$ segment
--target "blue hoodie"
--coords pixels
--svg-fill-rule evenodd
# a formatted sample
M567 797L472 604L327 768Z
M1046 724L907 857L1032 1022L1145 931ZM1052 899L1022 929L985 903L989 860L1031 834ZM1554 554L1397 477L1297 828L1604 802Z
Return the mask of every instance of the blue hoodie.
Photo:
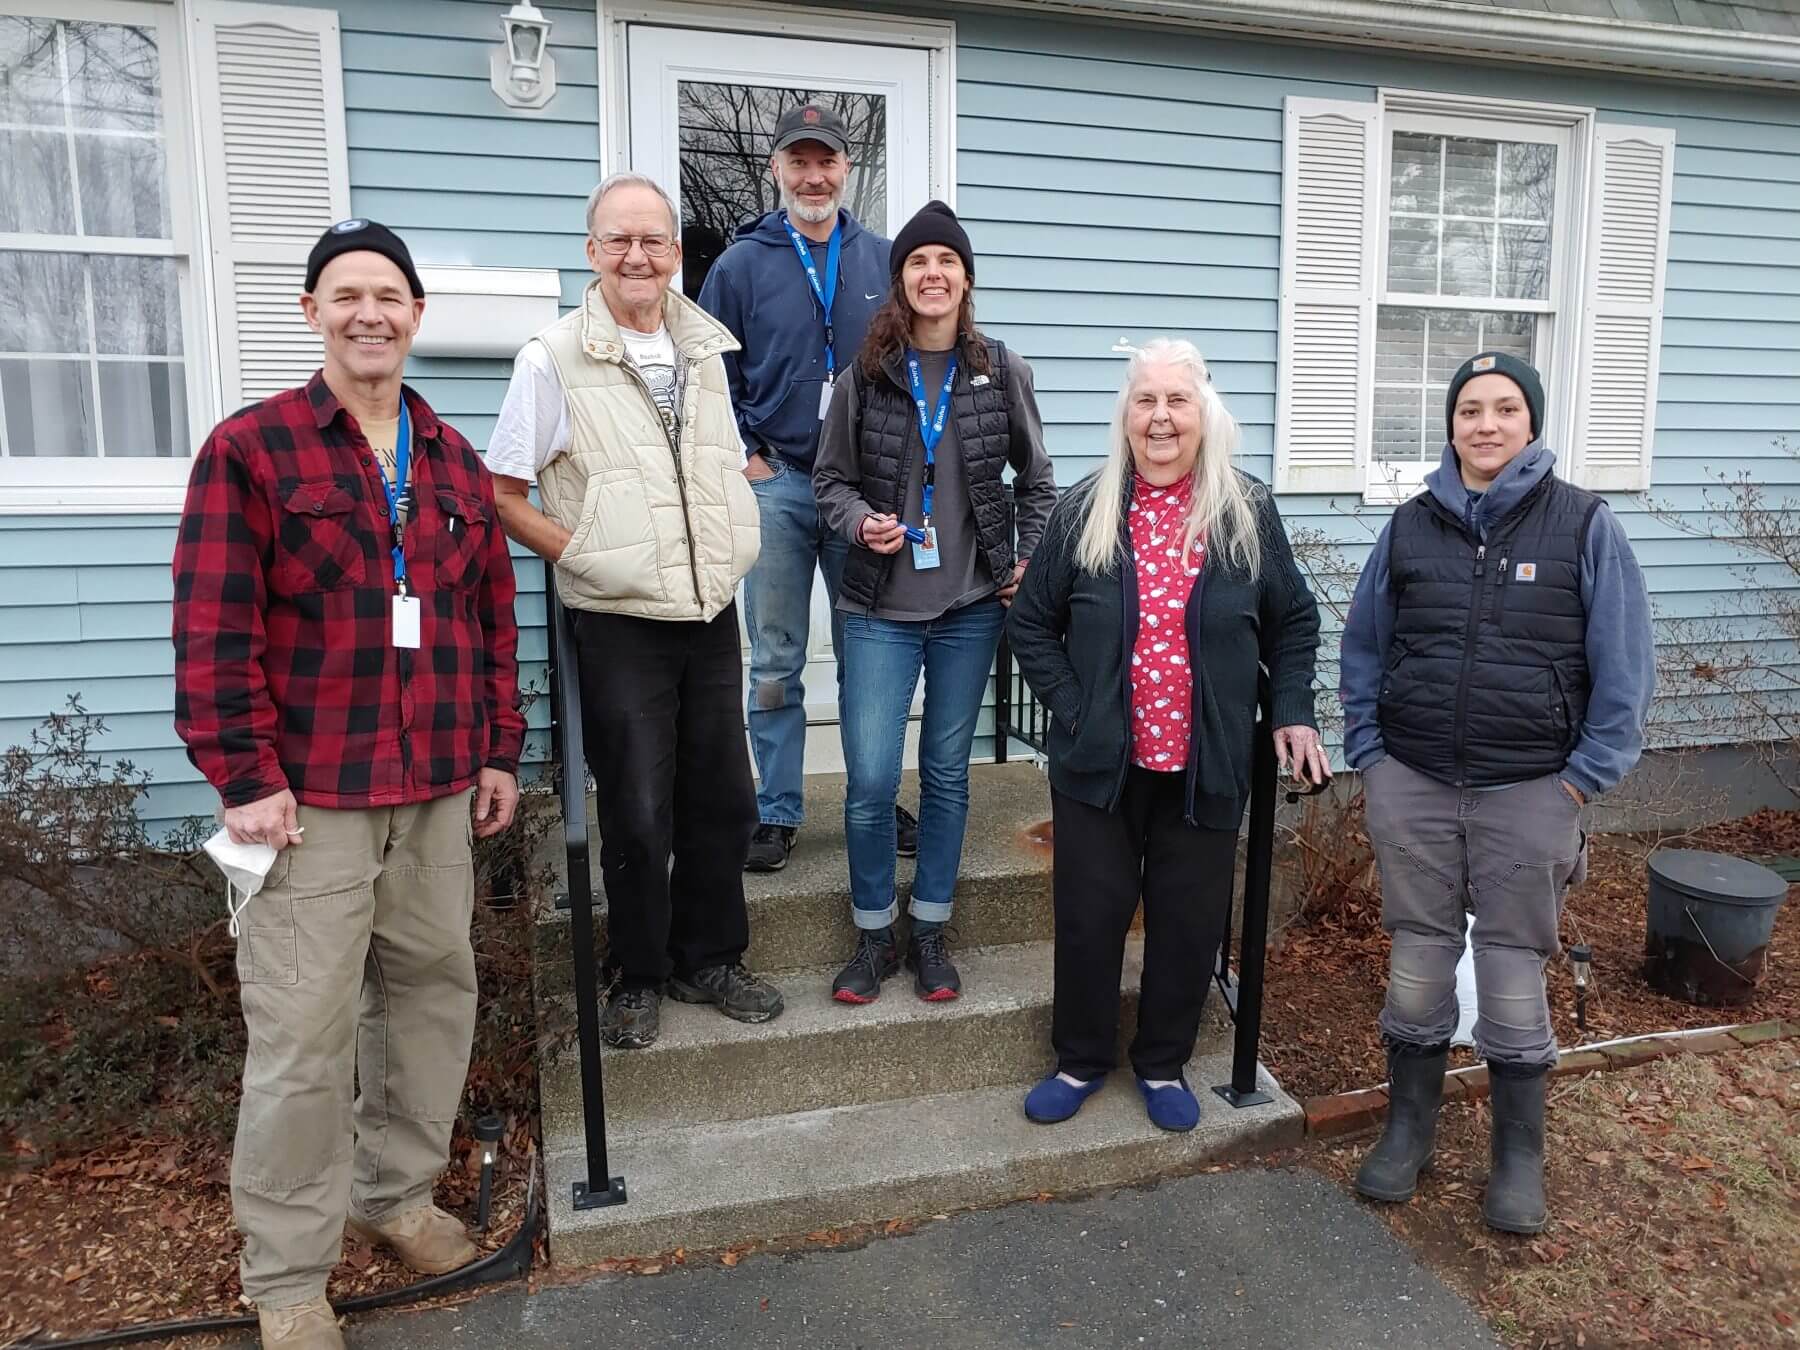
M741 433L749 450L767 449L803 472L811 473L821 426L821 389L826 373L821 309L796 253L781 210L743 226L710 271L697 302L736 335L743 349L724 356L730 391ZM838 292L832 306L837 377L844 378L860 352L871 318L889 291L889 241L864 229L849 213L840 209L841 242ZM810 246L822 286L825 277L827 244Z
M1585 646L1591 689L1585 721L1561 776L1590 799L1612 789L1639 759L1654 686L1655 650L1649 602L1643 577L1623 529L1603 502L1589 528L1581 561L1580 595L1587 615ZM1346 715L1345 756L1352 769L1364 770L1386 755L1377 714L1384 661L1392 640L1397 606L1389 578L1391 522L1381 533L1359 579L1341 641L1339 694ZM1454 447L1446 444L1439 467L1426 477L1426 487L1441 505L1462 521L1470 538L1485 542L1490 524L1504 518L1554 468L1555 454L1535 440L1502 470L1485 493L1473 496L1464 488Z

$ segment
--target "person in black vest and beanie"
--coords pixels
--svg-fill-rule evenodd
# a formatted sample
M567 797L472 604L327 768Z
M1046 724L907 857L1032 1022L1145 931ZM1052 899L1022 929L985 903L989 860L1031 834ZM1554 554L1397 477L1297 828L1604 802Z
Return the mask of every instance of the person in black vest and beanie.
M974 258L968 236L947 206L934 200L900 230L890 253L890 293L873 318L851 379L838 381L821 435L813 478L824 523L851 542L836 604L845 619L841 729L847 772L845 819L857 948L832 987L836 1000L871 1003L898 967L895 812L910 710L922 670L926 699L918 752L920 791L918 858L909 907L912 921L906 956L919 996L931 1002L956 998L961 986L944 934L960 864L969 798L968 760L1005 613L1055 501L1055 485L1027 363L974 329ZM1009 463L1015 474L1010 493L1002 474Z
M1562 896L1586 869L1582 807L1617 784L1639 757L1654 681L1654 644L1646 586L1623 530L1601 499L1555 476L1555 455L1542 442L1546 398L1537 371L1509 353L1483 352L1463 363L1451 380L1445 404L1449 442L1424 491L1397 509L1361 574L1342 642L1340 695L1346 714L1346 759L1363 777L1369 831L1383 882L1383 923L1393 938L1388 993L1380 1021L1388 1053L1390 1110L1384 1135L1360 1167L1356 1188L1373 1200L1404 1201L1431 1156L1448 1048L1456 1021L1455 968L1466 942L1465 909L1470 909L1478 1001L1475 1041L1489 1068L1493 1124L1484 1218L1499 1231L1535 1234L1548 1222L1543 1182L1545 1079L1558 1054L1546 999L1543 968L1558 952Z
M1315 723L1313 685L1319 629L1318 609L1296 566L1271 492L1232 465L1240 434L1191 342L1155 340L1133 356L1118 400L1106 463L1059 502L1009 618L1008 631L1020 670L1051 715L1047 744L1054 819L1054 991L1052 1039L1058 1067L1025 1097L1027 1118L1045 1125L1066 1120L1101 1086L1114 1063L1122 970L1131 920L1143 902L1143 981L1131 1060L1150 1121L1165 1130L1190 1131L1199 1121L1199 1102L1185 1078L1231 896L1236 839L1247 800L1260 667L1269 670L1278 761L1320 784L1329 776Z

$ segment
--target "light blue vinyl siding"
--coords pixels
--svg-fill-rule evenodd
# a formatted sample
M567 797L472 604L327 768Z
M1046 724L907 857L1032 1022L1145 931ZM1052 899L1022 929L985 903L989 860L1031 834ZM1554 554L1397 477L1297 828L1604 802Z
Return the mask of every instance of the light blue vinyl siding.
M1369 101L1383 85L1596 106L1602 122L1671 127L1678 136L1652 499L1696 513L1715 472L1747 470L1776 493L1800 489L1800 469L1772 445L1779 435L1800 438L1800 106L1790 94L1752 94L1546 69L1453 64L1352 48L1333 51L1177 32L974 16L958 23L958 206L978 253L978 317L1033 361L1060 483L1069 484L1100 462L1123 359L1112 346L1165 332L1193 339L1213 364L1215 382L1243 426L1243 466L1266 481L1273 470L1283 100L1291 95ZM1737 554L1656 520L1641 497L1617 493L1608 498L1631 534L1662 619L1706 619L1739 587ZM1348 498L1285 496L1279 502L1289 525L1326 531L1357 561L1389 513Z
M1678 139L1653 495L1679 509L1699 511L1710 471L1748 469L1775 491L1800 490L1800 473L1771 443L1800 429L1800 107L1791 93L1754 93L1558 70L1429 60L1359 48L1337 50L1119 23L1092 25L958 10L957 203L977 250L980 321L1033 361L1060 482L1071 483L1098 462L1123 361L1113 344L1169 332L1193 338L1212 363L1216 382L1243 424L1243 464L1265 480L1272 474L1283 100L1291 95L1370 101L1382 85L1598 106L1603 121L1672 127ZM488 89L487 63L502 6L483 0L346 0L341 10L353 210L399 228L421 262L558 267L568 307L588 276L581 252L580 204L599 172L594 8L549 7L561 92L545 117L509 115ZM190 769L172 733L167 564L175 526L169 517L0 518L0 746L15 742L72 691L112 723L107 747L157 774L150 812L159 822L211 809L212 795ZM1731 553L1653 519L1640 499L1615 496L1665 618L1704 617L1737 588ZM409 378L477 447L486 443L508 376L509 362L417 360ZM1330 531L1355 559L1386 515L1353 499L1284 497L1289 524ZM545 652L541 567L519 563L524 679L541 687ZM540 698L530 714L539 748L548 710Z

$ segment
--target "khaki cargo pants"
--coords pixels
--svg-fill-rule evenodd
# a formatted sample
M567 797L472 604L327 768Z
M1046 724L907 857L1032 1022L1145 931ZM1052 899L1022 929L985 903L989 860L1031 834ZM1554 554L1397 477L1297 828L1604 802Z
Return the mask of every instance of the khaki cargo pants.
M299 806L304 843L281 852L263 888L242 912L237 960L248 1045L231 1175L233 1210L245 1243L240 1265L244 1293L264 1308L286 1307L322 1295L339 1255L347 1212L375 1221L429 1200L443 1166L467 1071L478 995L470 932L473 902L470 796L469 792L398 808L336 810Z

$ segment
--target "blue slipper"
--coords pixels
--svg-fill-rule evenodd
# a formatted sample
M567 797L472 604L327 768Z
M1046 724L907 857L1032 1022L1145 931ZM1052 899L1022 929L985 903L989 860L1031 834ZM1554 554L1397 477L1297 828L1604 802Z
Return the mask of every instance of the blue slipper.
M1086 1100L1103 1086L1105 1079L1103 1074L1079 1087L1070 1086L1057 1073L1053 1073L1032 1088L1025 1098L1024 1112L1035 1123L1050 1124L1062 1122L1074 1116Z
M1185 1132L1194 1129L1200 1118L1199 1102L1183 1077L1168 1087L1150 1088L1143 1076L1137 1076L1137 1083L1144 1098L1149 1120L1160 1129L1173 1132Z

